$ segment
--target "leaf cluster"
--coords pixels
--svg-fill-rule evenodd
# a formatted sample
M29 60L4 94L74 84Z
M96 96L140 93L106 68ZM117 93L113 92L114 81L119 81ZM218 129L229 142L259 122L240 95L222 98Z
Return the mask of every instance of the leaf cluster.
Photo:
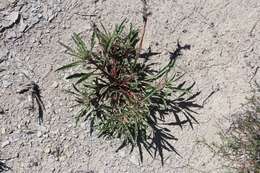
M147 53L140 54L137 48L139 40L139 32L131 23L129 28L126 28L126 19L120 24L115 26L114 30L110 32L101 24L99 29L95 24L89 45L86 44L78 34L74 33L72 37L75 47L71 47L61 43L67 50L67 54L71 55L75 60L71 63L63 66L57 70L64 70L69 68L78 67L78 71L66 77L66 79L74 80L73 87L73 91L68 91L75 96L77 104L81 108L76 117L77 122L82 119L84 121L89 121L91 125L91 131L97 130L100 137L111 138L119 138L123 141L119 149L128 145L132 145L131 152L136 146L140 150L141 161L143 157L142 152L143 147L153 158L159 153L163 165L163 150L176 151L169 141L177 139L171 134L167 126L172 125L179 125L181 128L183 124L188 122L192 126L192 122L197 122L194 116L193 108L201 107L193 101L199 93L192 94L191 91L195 84L187 86L185 81L180 83L182 76L177 73L173 73L177 57L182 49L188 48L186 46L182 47L178 44L176 51L170 54L168 63L158 70L154 69L155 63L151 61L151 56L157 54L150 51ZM165 120L165 115L173 115L176 121L170 122ZM183 119L181 115L186 118Z

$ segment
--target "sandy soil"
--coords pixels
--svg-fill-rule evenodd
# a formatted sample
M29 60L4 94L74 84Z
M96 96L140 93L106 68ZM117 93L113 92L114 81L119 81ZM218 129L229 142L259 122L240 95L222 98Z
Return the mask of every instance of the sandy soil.
M142 26L141 4L140 0L0 0L0 7L0 145L0 156L12 170L7 172L29 173L40 172L82 173L93 172L101 173L120 172L135 173L139 172L170 173L197 173L201 172L210 173L225 172L220 158L212 157L213 153L205 146L196 144L197 140L204 139L208 142L218 141L217 131L228 126L225 117L238 110L241 104L246 102L246 97L251 95L251 86L255 80L259 81L260 53L260 0L149 0L149 9L152 13L148 21L144 47L150 47L155 51L162 51L162 55L166 55L168 51L174 51L178 39L181 44L191 44L191 50L183 52L183 56L178 61L178 70L187 73L186 77L190 82L197 81L196 90L202 90L198 102L205 105L196 117L200 123L193 130L187 126L182 130L178 128L174 129L173 133L179 140L173 143L182 157L170 152L165 154L166 162L162 168L160 160L147 157L141 165L137 151L129 155L127 149L115 153L119 141L106 141L95 136L89 136L88 125L83 123L78 127L74 127L74 121L72 117L76 110L69 107L73 104L73 99L62 90L67 88L71 85L63 79L64 74L53 71L70 60L58 42L72 43L70 37L73 32L78 32L88 41L91 31L91 22L101 21L106 25L110 26L121 21L125 18L138 26ZM29 110L31 102L30 95L16 93L22 86L31 81L37 82L42 92L42 99L46 108L44 115L44 125L38 126L36 120L37 114ZM211 97L207 98L212 93Z

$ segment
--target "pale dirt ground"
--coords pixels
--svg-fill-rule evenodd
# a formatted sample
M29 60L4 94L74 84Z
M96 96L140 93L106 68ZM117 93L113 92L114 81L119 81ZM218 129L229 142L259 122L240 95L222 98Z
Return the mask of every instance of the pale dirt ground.
M260 66L260 0L149 0L149 8L152 13L148 21L147 32L145 39L144 48L151 46L154 51L162 51L164 55L176 48L177 38L181 44L191 44L191 50L184 51L182 56L178 61L178 71L187 72L186 78L191 82L197 81L195 91L203 91L198 100L200 104L212 91L216 91L205 103L204 107L196 117L200 123L193 130L187 126L182 130L175 127L173 133L179 140L173 143L182 158L173 153L165 153L166 162L163 168L159 160L146 157L143 164L139 162L138 153L128 154L127 149L118 153L114 152L120 141L106 141L95 136L90 137L84 123L75 128L72 116L75 111L69 107L73 104L73 99L61 90L71 86L63 79L64 73L57 73L53 71L70 60L58 42L71 43L70 37L73 32L80 32L87 41L91 30L91 21L101 21L106 25L111 26L125 18L138 26L142 26L141 5L141 0L9 0L0 0L0 28L9 24L8 15L19 12L21 19L11 26L6 28L0 32L0 100L0 130L0 159L7 159L6 164L13 169L7 172L31 173L40 172L44 173L57 172L65 173L70 172L95 172L99 173L122 172L136 173L140 172L159 173L195 173L204 172L221 173L225 172L220 159L212 158L212 154L206 146L196 144L196 140L204 138L207 142L218 141L217 132L222 128L227 127L228 123L225 118L239 109L240 105L246 101L245 97L251 95L251 86L254 80L259 79L258 67ZM30 81L35 81L42 90L42 98L46 108L43 127L38 125L35 120L36 113L29 112L30 98L27 94L21 95L15 93L20 86ZM27 75L30 79L26 78L23 74ZM15 15L10 20L15 20Z

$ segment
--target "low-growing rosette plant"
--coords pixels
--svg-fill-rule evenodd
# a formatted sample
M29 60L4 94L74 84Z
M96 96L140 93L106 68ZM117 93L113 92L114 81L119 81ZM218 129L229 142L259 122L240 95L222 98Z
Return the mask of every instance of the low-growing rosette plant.
M77 104L81 108L76 117L76 121L89 121L91 126L91 131L96 130L100 137L110 138L121 138L122 144L118 149L131 145L131 152L136 146L139 150L142 161L143 157L143 147L151 156L156 157L158 152L163 164L163 150L173 151L176 152L174 147L170 144L169 140L176 139L170 132L168 127L172 125L178 125L182 127L183 123L188 123L192 126L192 122L197 122L193 115L197 113L192 109L200 107L194 100L199 93L192 94L191 90L196 82L186 87L186 81L180 81L183 77L174 70L176 60L180 53L181 49L190 48L187 45L182 48L179 44L175 52L169 52L169 62L164 66L158 69L154 69L156 64L151 58L155 53L148 51L142 54L139 30L134 28L132 24L127 29L125 20L120 24L115 26L114 30L111 32L105 29L103 25L99 28L94 24L93 31L89 44L83 41L79 34L74 33L72 37L76 47L71 47L61 43L67 50L66 53L74 57L74 61L57 69L62 70L70 68L75 68L76 72L65 78L73 80L73 90L69 91L75 96ZM165 118L173 120L169 121Z

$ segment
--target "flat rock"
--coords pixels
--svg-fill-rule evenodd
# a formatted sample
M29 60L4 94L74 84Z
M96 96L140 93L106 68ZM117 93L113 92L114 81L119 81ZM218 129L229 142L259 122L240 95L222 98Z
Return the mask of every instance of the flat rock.
M11 13L4 18L0 24L0 32L3 32L4 31L13 25L19 20L20 16L19 12L13 12Z
M20 16L19 12L11 12L13 13L9 13L11 14L7 16L6 19L9 20L9 24L13 24L13 23L17 22Z
M6 38L9 39L16 38L17 36L15 32L13 31L10 32L6 34Z
M11 86L13 83L13 82L5 80L2 81L2 86L3 88L7 88Z
M0 63L6 60L7 60L9 53L8 49L2 48L4 49L0 49Z
M3 142L2 141L1 147L3 148L11 144L12 143L8 140Z
M9 2L5 0L1 0L0 3L0 10L2 10L8 7L9 6Z

